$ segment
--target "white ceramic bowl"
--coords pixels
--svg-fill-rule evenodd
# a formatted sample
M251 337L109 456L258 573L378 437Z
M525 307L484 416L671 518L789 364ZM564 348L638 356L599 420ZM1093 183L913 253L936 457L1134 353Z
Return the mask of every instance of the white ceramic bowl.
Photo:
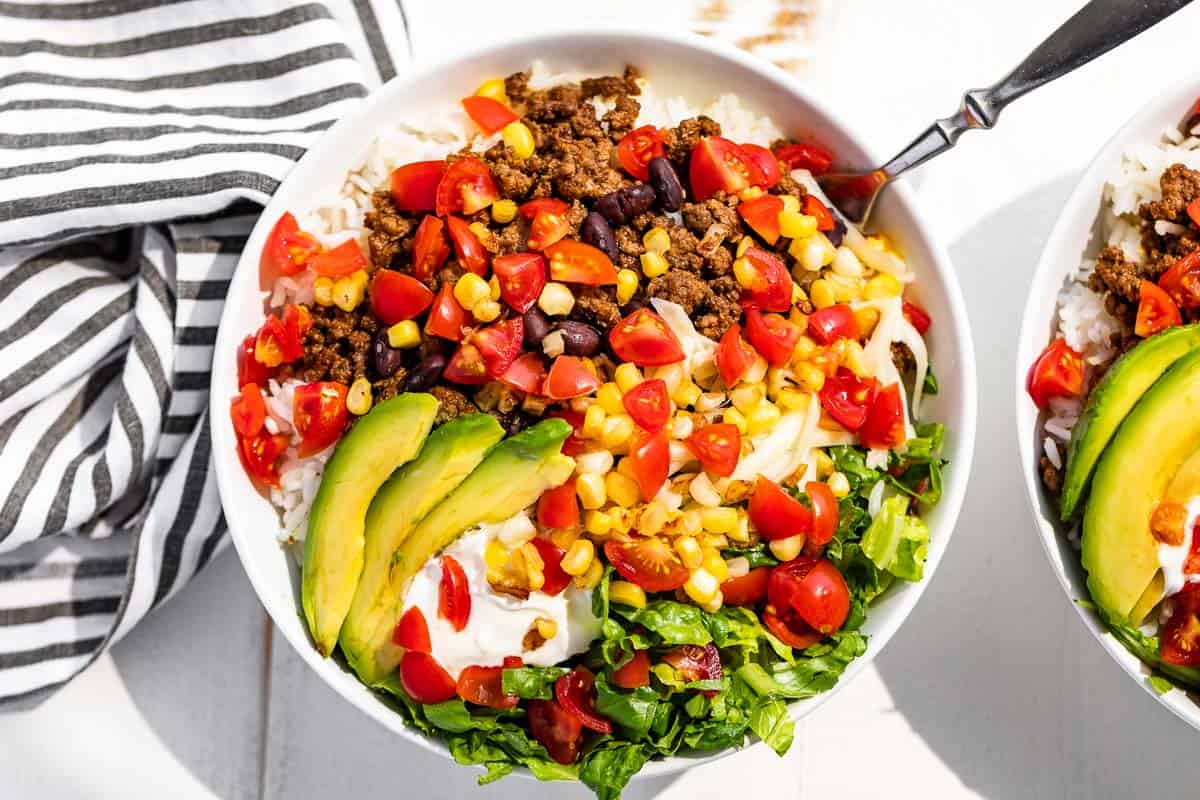
M1038 469L1042 439L1039 432L1039 412L1024 389L1027 370L1056 331L1056 299L1067 275L1086 255L1094 255L1102 245L1098 228L1102 192L1108 176L1115 173L1125 149L1136 143L1156 142L1165 128L1177 126L1200 93L1200 78L1193 78L1160 95L1134 115L1107 143L1089 165L1066 204L1046 244L1032 281L1020 333L1015 380L1017 435L1026 486L1039 534L1057 578L1080 618L1108 654L1153 697L1191 725L1200 729L1200 705L1177 689L1160 696L1147 684L1148 669L1107 631L1097 614L1075 601L1088 598L1086 578L1077 550L1068 540L1057 520L1057 510L1043 488Z
M263 322L265 296L257 284L258 255L271 224L287 209L307 209L315 197L335 194L347 170L361 159L376 131L435 101L469 95L485 77L509 74L540 58L554 68L586 70L595 74L619 72L626 62L637 64L652 82L701 103L721 93L738 92L751 109L770 114L782 129L796 135L811 135L831 146L847 164L877 163L828 108L795 84L784 72L738 50L698 36L608 29L599 31L533 35L500 45L464 53L396 78L372 94L352 115L340 121L300 162L275 195L252 234L231 285L218 336L212 383L213 443L220 492L231 534L247 575L278 628L314 671L339 694L402 738L445 753L444 745L407 729L399 717L335 661L320 658L312 646L299 611L299 575L295 562L280 549L273 531L279 526L274 512L244 474L235 453L234 431L225 409L236 390L235 350L240 340ZM871 636L870 650L846 671L839 688L869 664L908 616L935 572L948 543L960 509L971 464L976 418L976 387L972 343L963 301L950 262L919 212L909 187L900 185L886 193L876 213L877 224L896 240L918 276L917 294L934 320L928 338L942 392L925 403L927 418L945 422L949 431L946 454L950 461L942 501L929 516L932 538L924 582L897 587L873 608L865 629ZM678 757L648 764L641 775L664 775L705 760L700 757ZM833 693L794 704L794 716L806 715Z

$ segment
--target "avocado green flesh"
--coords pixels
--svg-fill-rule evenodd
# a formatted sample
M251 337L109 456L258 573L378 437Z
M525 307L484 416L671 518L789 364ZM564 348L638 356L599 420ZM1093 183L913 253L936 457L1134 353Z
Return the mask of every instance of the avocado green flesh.
M365 527L365 560L352 605L341 629L339 643L348 662L365 684L375 685L396 668L402 651L390 641L399 615L402 585L392 578L393 556L420 520L468 476L483 460L487 452L503 438L505 432L495 418L487 414L472 414L454 419L433 431L426 440L419 456L396 471L378 491L367 512Z
M1069 445L1061 499L1060 515L1063 522L1071 519L1078 509L1098 461L1124 419L1147 390L1177 361L1200 347L1200 324L1171 328L1146 340L1116 361L1089 395L1086 407L1074 427Z
M1115 622L1132 623L1134 614L1148 612L1146 593L1160 570L1156 543L1149 529L1150 517L1181 469L1200 447L1200 394L1200 350L1179 360L1141 397L1120 426L1096 467L1090 498L1084 512L1081 556L1091 597Z
M309 515L302 575L302 604L306 620L318 651L327 657L337 642L340 629L352 602L362 569L364 554L364 529L367 510L378 489L396 469L416 456L430 431L438 408L438 402L432 395L406 393L380 403L360 419L338 444L327 464Z

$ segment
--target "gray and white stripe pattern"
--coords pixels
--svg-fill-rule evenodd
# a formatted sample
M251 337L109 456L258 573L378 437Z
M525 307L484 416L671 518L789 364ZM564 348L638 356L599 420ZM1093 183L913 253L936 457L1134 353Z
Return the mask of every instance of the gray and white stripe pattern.
M216 330L229 279L260 207L314 139L409 58L400 0L186 0L103 0L98 2L0 3L0 388L0 702L37 695L66 682L190 580L227 541L211 463L207 395Z

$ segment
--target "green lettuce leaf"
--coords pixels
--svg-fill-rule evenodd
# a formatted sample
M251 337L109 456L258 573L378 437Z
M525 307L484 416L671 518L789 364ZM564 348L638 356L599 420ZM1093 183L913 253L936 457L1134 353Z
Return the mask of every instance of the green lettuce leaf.
M791 746L794 736L794 722L788 713L787 705L779 699L762 698L754 707L750 714L749 721L750 730L779 755L785 754Z
M580 765L579 778L596 793L598 800L618 800L624 787L632 776L638 772L649 758L650 754L643 746L613 739L605 739L589 751L584 757Z
M902 495L897 495L884 501L879 512L872 521L862 538L861 545L862 550L878 568L884 570L897 577L914 582L921 579L929 541L928 525L921 518L907 514L909 499Z
M704 623L703 612L698 607L671 600L653 600L641 609L618 605L614 605L611 611L634 625L640 625L659 637L664 645L692 644L703 645L712 641L712 637Z
M561 667L528 667L507 668L502 671L502 689L505 695L512 695L525 699L551 699L554 695L554 682L569 671Z

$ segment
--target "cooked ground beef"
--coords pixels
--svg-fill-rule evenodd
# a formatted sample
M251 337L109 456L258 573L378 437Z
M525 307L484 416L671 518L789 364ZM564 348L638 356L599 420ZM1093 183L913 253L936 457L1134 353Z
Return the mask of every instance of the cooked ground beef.
M1179 222L1188 204L1200 196L1200 172L1189 168L1182 164L1174 164L1166 169L1160 179L1162 200L1144 204L1139 210L1142 217L1148 221L1163 220Z
M444 385L436 385L429 390L432 395L439 400L439 406L434 425L440 425L448 421L467 414L473 413L479 410L466 395L461 392Z
M1090 279L1089 285L1095 291L1103 292L1107 291L1136 304L1138 298L1140 283L1143 277L1140 266L1128 260L1121 249L1116 247L1106 247L1097 258L1095 271Z
M370 365L372 340L380 325L373 315L365 311L347 312L333 306L327 307L313 305L310 309L313 324L304 337L304 356L298 361L285 366L281 372L283 378L293 377L304 382L323 381L334 381L349 385L357 378L366 377L371 380L373 396L378 400L386 399L401 391L408 371L402 366L389 377L375 375Z
M676 127L663 130L664 143L667 156L674 162L681 164L686 162L692 150L702 137L720 135L721 131L720 125L714 120L705 116L684 119Z
M590 324L602 331L606 331L617 323L622 317L620 307L617 303L615 290L611 287L583 287L576 293L576 303L570 317Z
M371 264L376 268L390 267L399 254L411 255L411 238L414 234L417 226L413 219L396 209L389 192L379 191L372 196L373 210L365 215L365 225L370 231L368 238Z
M896 342L891 345L891 358L897 369L903 375L910 375L915 373L916 369L916 361L912 352L908 346L903 343Z
M1061 493L1062 485L1062 471L1054 466L1048 457L1042 456L1039 463L1042 481L1045 486L1052 496L1056 497Z

